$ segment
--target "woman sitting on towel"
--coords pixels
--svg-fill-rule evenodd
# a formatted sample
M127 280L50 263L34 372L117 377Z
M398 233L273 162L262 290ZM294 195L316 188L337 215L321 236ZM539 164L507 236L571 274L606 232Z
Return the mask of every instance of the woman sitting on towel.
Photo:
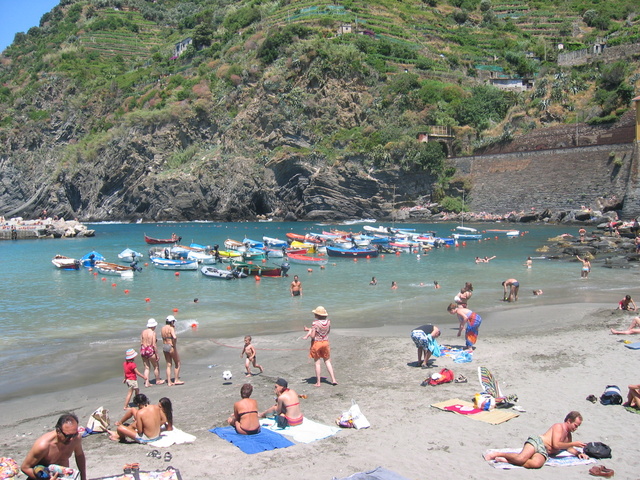
M232 416L228 418L228 423L233 426L238 434L245 435L253 435L260 432L260 426L258 412L258 405L256 400L250 398L253 388L251 384L244 384L241 388L241 400L234 404L234 412Z

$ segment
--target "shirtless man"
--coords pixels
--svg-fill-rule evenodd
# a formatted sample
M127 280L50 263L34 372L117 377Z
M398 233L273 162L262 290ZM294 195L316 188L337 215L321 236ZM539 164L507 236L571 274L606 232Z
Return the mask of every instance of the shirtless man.
M37 479L33 468L39 465L47 466L52 465L59 465L65 467L69 467L69 459L73 453L75 456L76 464L79 471L81 480L87 480L86 469L86 461L82 446L82 440L78 430L78 419L76 415L70 413L61 415L58 420L54 430L43 435L35 441L22 464L21 469L24 474L30 479Z
M303 420L303 416L299 404L299 395L293 390L288 388L288 382L282 378L277 378L274 388L277 397L276 400L276 404L260 414L260 418L265 418L270 414L274 413L281 416L285 417L289 426L296 426L302 424Z
M540 468L547 462L549 455L554 455L564 450L581 459L589 459L587 455L577 450L575 447L583 448L586 444L582 442L572 441L572 433L582 424L582 417L580 413L576 411L571 411L565 418L564 423L556 423L542 435L538 436L532 436L527 439L520 453L492 452L485 455L485 460L508 463L526 468Z
M581 271L581 278L588 278L589 273L590 271L591 265L590 261L586 258L584 259L576 255L576 258L580 261L581 261L583 265Z
M290 290L291 296L302 296L302 286L300 281L298 275L294 275L294 278L292 282L291 281Z
M518 299L519 283L517 279L512 278L506 280L502 282L503 288L503 297L504 301L512 302L513 301L517 301ZM507 291L509 292L507 296Z
M177 348L177 335L175 331L175 325L176 319L172 314L166 317L166 324L161 330L161 335L163 342L163 352L167 366L166 367L167 383L169 386L185 384L179 379L181 363ZM174 368L174 379L172 383L171 379L171 371L172 363Z
M629 329L625 330L619 330L611 329L611 334L623 335L640 334L640 317L636 317L634 318L633 318L630 326Z
M139 394L134 397L134 403L138 408L134 417L136 422L130 426L119 424L116 432L109 431L110 439L116 441L125 442L127 437L139 443L147 443L160 439L161 426L167 422L167 418L162 409L159 405L150 405L147 397L143 394Z
M157 341L155 329L158 325L156 319L150 318L147 323L147 328L142 332L140 342L141 343L140 352L144 365L144 375L146 379L145 387L150 387L149 376L151 367L153 367L155 378L155 384L158 385L165 383L160 377L159 368L159 358L157 350Z

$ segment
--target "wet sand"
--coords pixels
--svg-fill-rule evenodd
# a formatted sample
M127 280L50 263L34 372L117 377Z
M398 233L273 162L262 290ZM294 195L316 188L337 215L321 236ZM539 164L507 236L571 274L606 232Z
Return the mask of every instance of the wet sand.
M339 385L314 388L315 376L306 341L301 340L302 331L275 335L253 335L259 361L266 373L245 380L240 352L242 337L221 339L183 338L179 344L183 360L182 375L185 385L170 387L163 385L140 389L154 402L166 395L173 401L175 426L198 437L194 443L160 449L172 452L171 462L145 456L153 447L142 445L125 445L110 441L106 435L92 435L83 440L90 479L121 473L123 464L139 462L143 471L172 466L179 468L184 479L227 478L284 478L331 479L382 466L409 478L471 478L584 479L590 466L503 471L490 467L481 457L485 448L520 448L527 436L543 433L552 423L560 422L571 409L581 411L585 419L574 438L583 441L601 441L611 446L614 458L600 462L616 471L616 478L637 478L638 447L636 439L640 418L618 406L605 406L584 400L590 393L599 397L607 385L616 384L626 393L627 384L639 382L637 368L640 352L625 348L621 340L640 341L640 336L610 336L609 327L627 327L633 314L614 310L612 303L538 304L503 304L485 312L473 363L455 364L451 358L439 358L430 369L415 368L416 350L409 336L411 329L426 322L411 315L404 325L362 329L337 328L337 320L330 336L334 366ZM291 387L309 398L300 400L304 415L316 421L330 425L355 399L373 426L366 430L345 429L328 439L248 456L207 429L224 425L244 381L251 382L261 411L273 403L273 381L280 376L288 379ZM52 429L60 413L74 411L85 425L90 413L101 405L109 409L112 423L119 419L126 390L117 371L113 378L91 385L0 402L3 454L21 462L37 436ZM505 423L492 425L431 408L430 404L454 398L471 399L479 389L477 366L488 366L501 382L503 393L516 393L525 412ZM468 377L469 383L422 387L421 381L444 366ZM436 320L443 330L441 344L461 345L455 323L445 313ZM225 384L220 374L227 369L234 373L232 384Z

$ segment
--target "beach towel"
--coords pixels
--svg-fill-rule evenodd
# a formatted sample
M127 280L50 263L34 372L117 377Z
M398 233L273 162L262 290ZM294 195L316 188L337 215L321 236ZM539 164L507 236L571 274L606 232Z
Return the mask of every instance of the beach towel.
M138 480L182 480L179 470L170 466L165 469L167 470L145 471L137 471L136 473L124 474L118 474L111 476L89 479L92 480L130 480L134 479Z
M625 344L625 348L626 347L630 349L634 349L635 350L640 349L640 342L634 342L636 343Z
M161 438L155 441L147 443L147 444L157 448L162 448L170 446L174 444L192 443L195 441L196 437L190 434L184 432L179 429L174 427L173 430L161 432Z
M339 479L335 477L331 480L410 480L398 474L385 468L381 467L378 467L373 470L354 473L353 475Z
M265 419L261 421L262 427L290 437L296 442L301 443L310 443L333 435L340 431L338 427L321 424L313 421L305 417L302 424L292 427L289 426L283 429L278 427L272 418Z
M550 456L544 466L558 467L567 466L587 465L598 462L592 458L586 459L581 459L573 455L566 451L563 451L554 456ZM491 460L486 462L495 468L502 469L507 469L524 468L524 467L513 465L508 463ZM490 449L483 452L483 457L488 453L497 451L511 453L519 453L523 448L507 448L505 449Z
M432 354L435 357L440 357L441 355L441 349L436 339L433 338L431 334L428 334L427 337L428 349Z
M640 409L630 406L624 406L625 410L626 410L631 413L638 414L640 414Z
M433 404L430 406L444 411L448 411L465 416L472 419L495 425L502 423L519 416L519 414L512 411L496 409L479 413L469 414L465 412L474 408L474 403L455 398L453 399Z
M253 435L242 435L237 433L234 427L219 427L208 430L221 438L236 446L245 453L249 454L253 454L276 449L277 448L286 448L295 444L278 433L265 428L261 429L260 433Z

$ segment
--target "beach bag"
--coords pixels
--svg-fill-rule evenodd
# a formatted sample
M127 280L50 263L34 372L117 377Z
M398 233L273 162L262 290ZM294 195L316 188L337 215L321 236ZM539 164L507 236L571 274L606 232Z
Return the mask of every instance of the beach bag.
M102 433L107 431L110 422L109 417L109 411L103 407L98 407L91 415L88 421L86 431L89 433Z
M607 458L612 458L611 449L608 445L601 442L590 442L586 444L583 450L583 453L587 454L589 457L598 459Z
M346 411L342 413L340 417L336 420L336 424L341 427L346 428L351 428L362 429L370 427L370 423L362 413L357 403L352 398L352 404L350 408Z
M277 427L283 429L289 426L287 418L283 415L277 415L276 418L276 423Z
M622 395L619 387L614 385L608 385L605 389L604 393L600 396L600 403L604 405L622 405L623 401Z
M454 372L446 368L442 368L439 372L434 374L428 379L427 383L430 385L439 385L445 383L451 383L454 379Z
M487 411L494 409L496 406L496 399L492 396L486 393L476 393L474 397L473 403L475 408Z

